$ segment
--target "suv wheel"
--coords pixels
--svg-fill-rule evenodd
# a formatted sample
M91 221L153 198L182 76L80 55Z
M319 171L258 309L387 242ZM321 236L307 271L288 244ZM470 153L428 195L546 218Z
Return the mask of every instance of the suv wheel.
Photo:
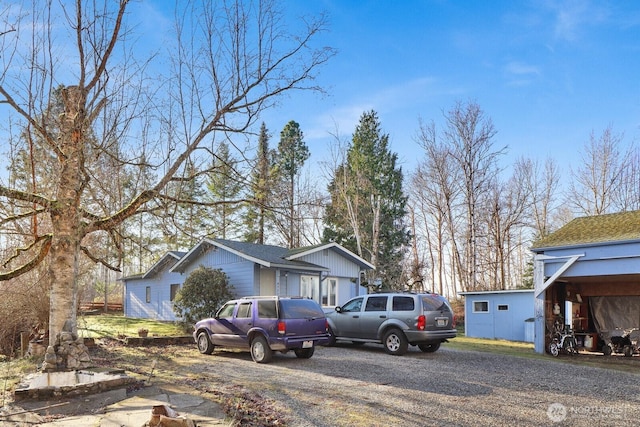
M272 360L273 352L269 346L266 340L263 335L258 335L251 343L251 355L253 360L257 363L268 363Z
M383 340L383 344L387 353L393 355L402 355L406 353L408 347L408 343L406 338L403 333L398 329L394 328L387 331L384 336Z
M211 342L206 332L202 330L197 336L197 346L200 353L205 354L212 354L214 350L214 346Z
M311 348L306 348L294 349L294 351L295 355L299 358L306 359L310 358L313 356L315 347L309 347Z
M441 343L439 342L435 342L437 343L426 343L418 344L419 349L423 352L427 353L431 353L437 351L440 347Z

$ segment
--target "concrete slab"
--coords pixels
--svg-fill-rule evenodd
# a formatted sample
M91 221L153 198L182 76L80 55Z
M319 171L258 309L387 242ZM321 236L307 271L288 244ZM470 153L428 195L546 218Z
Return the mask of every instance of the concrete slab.
M229 426L230 422L225 421L225 414L217 403L197 395L192 394L159 390L159 393L147 395L131 397L105 407L102 413L76 415L37 425L48 427L74 427L78 426L97 427L120 427L124 426L139 427L145 426L151 417L151 412L154 405L167 405L183 416L195 422L198 427L212 427ZM13 426L22 426L19 423Z

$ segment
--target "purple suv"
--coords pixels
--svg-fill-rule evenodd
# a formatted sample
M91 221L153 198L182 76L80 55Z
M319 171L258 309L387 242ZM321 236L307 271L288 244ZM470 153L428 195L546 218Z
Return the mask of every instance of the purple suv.
M219 347L250 350L252 358L256 363L267 363L271 361L274 351L286 352L292 349L298 358L310 358L314 354L315 346L329 343L328 324L323 311L317 303L310 299L291 297L246 297L230 301L224 304L213 318L203 319L196 323L193 335L199 351L204 354L211 354L215 347Z

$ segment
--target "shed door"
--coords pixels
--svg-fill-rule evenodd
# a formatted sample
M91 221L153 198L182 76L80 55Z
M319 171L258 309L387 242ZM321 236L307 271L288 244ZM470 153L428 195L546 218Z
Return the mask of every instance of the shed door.
M494 335L496 339L501 339L513 340L512 329L512 319L511 308L509 304L501 302L495 302L493 307L494 321Z

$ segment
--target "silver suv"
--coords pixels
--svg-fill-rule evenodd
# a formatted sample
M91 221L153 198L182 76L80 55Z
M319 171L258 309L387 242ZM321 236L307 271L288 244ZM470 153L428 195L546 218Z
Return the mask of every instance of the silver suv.
M416 345L424 352L434 352L439 349L441 343L456 337L455 318L453 311L447 299L437 294L427 293L382 293L370 294L356 297L327 314L331 337L329 345L335 344L336 340L347 340L356 343L382 343L387 353L394 355L401 355L406 353L409 344Z

